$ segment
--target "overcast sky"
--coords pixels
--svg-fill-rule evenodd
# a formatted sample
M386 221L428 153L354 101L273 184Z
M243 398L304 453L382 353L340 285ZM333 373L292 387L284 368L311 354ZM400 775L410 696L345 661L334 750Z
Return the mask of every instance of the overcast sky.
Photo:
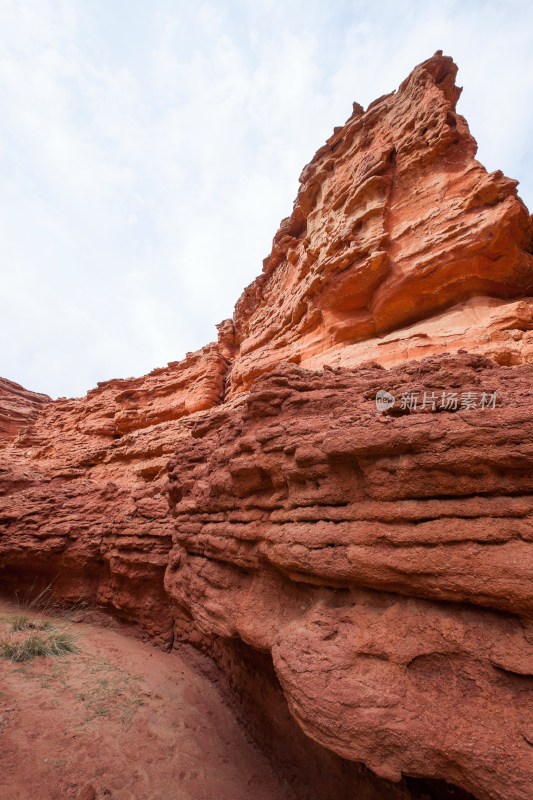
M479 144L478 157L489 170L499 169L519 180L521 197L533 208L533 4L528 0L371 0L247 0L199 2L192 0L0 0L0 375L52 395L81 396L99 380L143 374L215 339L215 323L230 316L240 292L260 271L280 219L290 214L300 171L334 129L348 118L354 99L364 105L396 87L415 65L440 49L455 58L464 90L459 106Z

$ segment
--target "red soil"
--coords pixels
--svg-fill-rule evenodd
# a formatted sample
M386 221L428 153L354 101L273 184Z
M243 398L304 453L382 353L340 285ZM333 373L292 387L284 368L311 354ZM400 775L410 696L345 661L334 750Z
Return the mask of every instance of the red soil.
M0 658L0 797L15 800L102 800L107 797L113 800L230 800L254 796L255 800L288 800L293 796L278 783L266 759L247 741L241 727L210 681L193 670L178 653L167 654L132 637L127 629L110 622L107 627L87 622L67 625L74 635L80 652L54 658L38 658L20 665ZM1 604L2 628L8 627L5 620L18 610L13 606Z

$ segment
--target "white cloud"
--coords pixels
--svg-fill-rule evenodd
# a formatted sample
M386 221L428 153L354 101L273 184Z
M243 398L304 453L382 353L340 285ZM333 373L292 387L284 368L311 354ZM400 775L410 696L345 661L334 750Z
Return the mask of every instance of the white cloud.
M457 60L465 93L459 104L480 144L479 158L488 167L522 180L521 195L533 206L532 9L527 2L480 0L476 2L344 1L328 4L316 0L209 2L106 0L28 0L24 4L5 0L0 7L0 251L2 255L0 374L50 394L82 394L99 380L145 372L213 339L215 323L230 315L239 293L258 273L280 219L290 212L300 171L335 126L347 119L354 99L365 104L396 87L415 64L442 48Z

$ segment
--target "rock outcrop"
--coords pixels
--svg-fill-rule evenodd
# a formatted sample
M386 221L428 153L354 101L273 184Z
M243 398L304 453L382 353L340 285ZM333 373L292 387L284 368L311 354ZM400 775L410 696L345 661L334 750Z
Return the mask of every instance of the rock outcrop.
M170 482L176 520L174 542L165 581L168 594L189 611L202 630L227 638L238 637L258 650L269 650L293 714L309 736L343 757L364 762L377 774L396 781L404 774L437 776L464 787L477 797L526 798L531 756L528 731L533 721L524 680L532 665L533 562L530 555L533 538L533 424L530 389L533 367L499 368L479 355L433 358L388 371L375 367L317 373L290 366L258 380L237 412L220 411L199 422L171 461ZM377 414L374 397L381 388L406 399L418 392L421 403L396 415ZM460 408L461 400L495 395L499 406ZM459 397L459 410L440 406L442 397Z
M529 363L533 357L532 338L533 318L531 297L527 302L508 302L533 293L531 244L533 237L532 220L516 193L516 183L497 172L489 174L475 159L477 146L463 117L455 112L460 90L454 85L457 68L450 58L438 54L416 68L396 92L377 100L364 112L358 105L344 127L337 130L301 174L301 184L292 215L282 222L261 276L242 294L234 314L236 350L231 376L231 392L246 390L256 377L286 360L314 370L325 364L357 365L369 359L393 363L465 347L496 357L502 363Z
M94 598L119 610L124 617L142 622L154 637L168 639L170 614L163 592L162 580L171 544L168 501L165 494L167 462L195 413L221 403L228 364L227 325L220 325L220 341L141 378L105 381L81 399L61 399L47 405L31 427L25 429L0 452L0 519L1 523L0 552L8 550L10 569L4 581L16 588L30 563L42 575L46 575L65 599Z
M532 779L533 720L531 716L533 479L532 220L516 193L516 183L475 162L475 142L456 110L455 64L440 53L415 69L398 91L353 114L305 168L292 216L283 221L261 275L239 299L233 320L219 325L219 341L143 378L107 381L80 399L50 402L8 382L0 451L0 576L6 592L51 582L59 599L103 604L168 648L188 641L211 655L226 674L248 726L284 769L298 762L309 774L297 784L299 796L325 800L472 797L482 800L529 800ZM387 392L385 405L376 408L377 392Z
M0 439L14 436L20 428L26 426L39 415L44 406L50 399L47 395L29 391L20 385L4 378L0 378Z

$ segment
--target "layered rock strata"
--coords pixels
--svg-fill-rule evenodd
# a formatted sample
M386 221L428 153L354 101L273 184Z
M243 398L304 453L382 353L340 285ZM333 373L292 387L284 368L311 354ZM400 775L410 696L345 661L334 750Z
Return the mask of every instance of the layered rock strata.
M199 420L171 462L169 491L176 519L173 546L165 579L166 592L189 611L199 629L226 638L237 637L257 650L269 651L293 715L311 738L347 759L361 761L390 781L404 775L433 775L463 787L479 798L527 798L531 764L532 694L526 678L533 666L531 614L533 607L533 424L530 387L533 367L499 368L479 355L431 358L388 372L377 366L312 373L291 366L259 379L238 409L223 409ZM374 396L383 388L400 399L390 415L377 413ZM441 408L442 396L477 399L477 407ZM416 408L401 408L401 397L420 397ZM495 394L498 406L481 408L481 399Z
M46 403L51 401L47 395L29 391L20 385L4 378L0 378L0 439L14 436L20 428L28 425L38 416Z
M457 68L450 58L438 54L416 68L395 92L374 102L365 112L356 103L349 121L336 131L300 175L301 186L291 216L282 222L260 277L243 293L235 309L235 361L231 374L231 394L248 388L257 376L286 360L314 369L324 364L356 365L370 359L392 363L442 352L453 352L463 346L497 357L503 363L532 362L532 301L508 302L512 298L523 298L533 293L531 248L533 229L530 215L516 194L516 183L498 172L488 173L475 158L477 147L464 118L455 111L460 91L455 84Z
M285 769L299 762L309 777L294 779L298 796L328 800L472 797L482 800L530 800L533 722L531 718L533 477L532 221L511 180L487 171L474 159L476 145L455 105L458 97L453 61L439 53L415 69L398 91L353 114L305 168L292 216L283 221L261 276L242 294L232 320L220 324L218 342L141 378L104 382L81 399L53 401L6 381L0 384L0 576L4 591L51 584L61 601L86 600L109 608L167 648L187 640L216 659L240 701L244 719ZM381 411L374 402L379 391L389 392L395 403Z

